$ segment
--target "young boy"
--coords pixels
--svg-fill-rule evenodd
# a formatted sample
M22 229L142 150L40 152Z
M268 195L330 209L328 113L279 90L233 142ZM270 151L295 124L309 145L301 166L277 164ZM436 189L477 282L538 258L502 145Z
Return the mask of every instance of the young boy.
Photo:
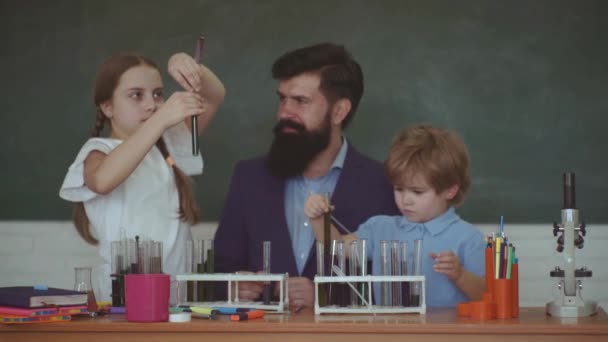
M426 276L426 305L436 307L454 307L460 302L480 299L485 289L484 276L484 254L485 244L482 233L455 213L454 207L462 202L470 183L468 171L468 153L462 140L451 132L428 126L417 126L401 131L394 140L385 163L385 170L394 188L394 199L403 216L374 216L359 226L356 233L342 235L332 226L332 239L341 239L347 245L355 239L367 239L367 254L373 258L372 270L378 276L380 269L379 241L384 240L395 240L408 241L408 254L411 261L414 239L422 239L422 274ZM318 194L312 194L305 203L305 212L310 221L318 241L323 241L323 214L331 209L326 200Z

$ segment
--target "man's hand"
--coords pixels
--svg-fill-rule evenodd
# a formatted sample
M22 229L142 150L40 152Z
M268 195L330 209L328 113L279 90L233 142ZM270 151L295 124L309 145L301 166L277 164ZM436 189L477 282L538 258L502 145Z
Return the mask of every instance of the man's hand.
M309 279L305 277L291 277L288 279L289 295L290 305L297 310L301 309L303 307L312 307L314 304L314 287L313 282Z

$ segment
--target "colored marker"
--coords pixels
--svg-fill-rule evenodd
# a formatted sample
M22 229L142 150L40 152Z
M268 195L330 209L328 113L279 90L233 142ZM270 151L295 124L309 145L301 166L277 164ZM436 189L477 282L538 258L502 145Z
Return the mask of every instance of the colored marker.
M494 259L495 265L495 279L499 279L500 271L500 257L501 243L501 239L500 237L496 237L495 257L495 261Z
M213 308L207 307L197 307L193 306L189 309L194 313L201 314L211 316L219 313L219 310Z
M226 315L230 315L235 314L248 312L254 310L254 309L245 308L225 307L215 307L212 309L217 310L218 315L219 314Z
M510 244L508 248L508 260L507 264L506 277L507 279L511 279L511 273L513 261L513 248L511 244Z
M260 318L264 316L265 312L261 310L254 310L248 312L235 314L230 316L231 321L236 321L249 320L257 318Z
M504 216L501 215L500 220L500 235L503 239L504 237Z

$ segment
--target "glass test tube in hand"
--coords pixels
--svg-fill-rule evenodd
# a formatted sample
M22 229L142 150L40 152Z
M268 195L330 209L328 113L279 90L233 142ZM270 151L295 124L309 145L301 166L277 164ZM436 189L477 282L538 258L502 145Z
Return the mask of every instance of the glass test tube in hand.
M263 274L271 274L271 241L263 241ZM271 297L271 284L269 281L265 281L263 288L263 301L265 305L269 305Z
M331 246L332 241L331 236L331 210L327 211L329 212L324 213L323 218L324 228L323 233L324 231L324 241L323 239L324 247L324 255L326 259L325 262L326 267L328 267L328 275L332 275L331 268L332 264L330 258L332 257ZM322 192L320 194L328 205L330 205L330 201L331 193L327 192Z

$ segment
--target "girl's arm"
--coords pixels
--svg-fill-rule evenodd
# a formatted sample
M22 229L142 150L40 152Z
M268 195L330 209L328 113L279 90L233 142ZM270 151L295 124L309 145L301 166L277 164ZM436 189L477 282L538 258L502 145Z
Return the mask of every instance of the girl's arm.
M203 113L199 117L197 130L199 135L204 131L220 106L223 102L226 91L222 82L212 71L205 66L197 63L192 57L185 53L176 53L169 59L168 66L169 73L185 90L198 93L205 101L205 108ZM184 120L189 129L191 126L191 119Z
M199 95L186 92L176 92L163 105L130 136L108 154L98 151L91 152L84 161L84 175L86 187L99 194L108 194L124 181L137 167L166 129L185 119L202 111L203 102Z

